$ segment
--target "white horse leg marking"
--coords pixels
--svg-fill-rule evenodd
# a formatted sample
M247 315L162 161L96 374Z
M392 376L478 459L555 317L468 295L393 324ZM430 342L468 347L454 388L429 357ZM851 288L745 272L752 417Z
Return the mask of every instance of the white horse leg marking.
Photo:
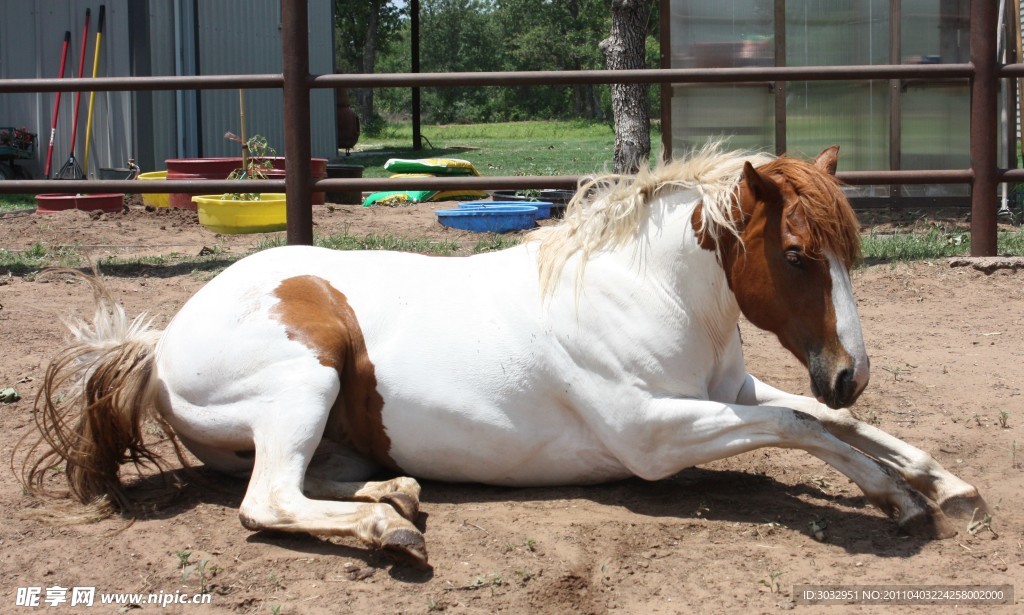
M253 473L239 512L242 525L253 531L266 529L324 535L353 536L370 545L396 551L411 558L420 564L426 564L427 558L423 536L411 522L400 515L392 505L377 503L339 502L309 499L302 492L305 473L319 443L327 417L326 409L317 408L314 399L292 399L290 405L297 409L317 409L317 413L308 411L281 412L254 428L255 455Z
M976 509L987 513L988 507L976 488L945 469L927 453L873 426L859 420L847 409L833 410L811 398L790 394L772 387L749 375L737 402L747 404L759 404L788 407L810 414L819 420L828 431L843 441L894 468L916 489L938 504L945 514L958 518L970 518Z
M673 474L683 468L724 458L767 446L802 449L821 459L854 481L871 501L887 515L896 517L898 524L908 533L927 538L941 538L955 535L956 531L937 505L910 486L899 473L833 436L811 415L783 407L738 405L692 400L659 399L643 412L644 422L619 427L620 445L632 443L631 447L619 449L620 458L632 472L646 479L657 479Z

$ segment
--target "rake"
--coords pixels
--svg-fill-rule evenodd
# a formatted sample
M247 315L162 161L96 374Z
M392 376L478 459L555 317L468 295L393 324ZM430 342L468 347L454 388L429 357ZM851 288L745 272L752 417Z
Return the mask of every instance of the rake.
M85 179L85 174L75 158L75 148L79 116L81 91L75 92L75 98L69 158L57 173L56 179ZM78 72L78 79L83 78L86 48L91 12L87 7L85 15L85 21L82 34L80 57Z

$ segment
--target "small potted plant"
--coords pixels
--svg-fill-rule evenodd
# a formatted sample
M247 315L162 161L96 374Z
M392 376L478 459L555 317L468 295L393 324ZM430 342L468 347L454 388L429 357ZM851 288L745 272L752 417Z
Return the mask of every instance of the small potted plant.
M241 192L198 196L191 198L198 206L199 222L214 232L225 234L257 233L284 230L286 226L286 214L285 193L247 193ZM242 166L228 173L228 179L267 179L274 165L269 158L277 154L263 135L256 134L246 140L228 132L225 137L242 145Z

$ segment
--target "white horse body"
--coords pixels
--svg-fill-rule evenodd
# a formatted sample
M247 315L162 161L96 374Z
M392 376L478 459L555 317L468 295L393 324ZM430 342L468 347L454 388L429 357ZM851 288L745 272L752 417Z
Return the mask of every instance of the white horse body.
M848 270L859 252L858 223L834 179L837 148L829 148L814 162L755 157L759 171L743 156L706 149L692 160L607 186L584 208L585 185L560 226L539 231L519 247L457 259L382 252L339 252L308 247L283 247L254 254L229 267L188 301L159 338L102 298L93 324L74 327L78 340L53 361L37 403L43 456L27 472L26 486L34 490L63 462L71 491L82 501L111 500L130 505L117 470L125 460L154 459L141 436L141 421L154 408L197 458L220 471L252 473L239 515L245 527L349 536L426 561L425 540L416 525L420 486L408 477L366 482L381 466L423 478L508 485L592 484L632 476L658 480L688 467L767 446L801 448L853 479L873 503L910 532L933 538L956 534L945 513L968 516L986 505L975 488L945 470L924 452L856 419L844 406L854 403L868 382L868 364ZM807 367L816 399L779 392L746 373L737 325L741 312L754 324L772 332ZM65 404L57 401L65 384L85 384Z
M579 484L607 481L637 475L656 480L693 464L689 457L658 461L654 469L641 459L658 453L656 444L669 436L649 433L651 400L670 397L735 402L745 377L736 324L740 312L714 254L698 248L689 219L698 198L693 192L660 199L650 206L652 219L660 220L639 252L609 251L591 258L586 269L588 284L577 298L573 285L577 263L569 263L561 287L547 300L540 295L535 244L459 259L290 247L260 252L233 265L197 293L168 326L158 347L156 372L169 401L162 413L198 456L216 466L218 458L203 454L207 449L252 451L252 423L306 412L326 415L338 392L337 375L300 342L289 339L285 326L271 315L278 300L272 293L283 279L316 275L346 296L358 319L383 399L383 419L394 461L405 473L424 478L509 485ZM237 457L221 463L228 470L240 469ZM624 437L644 424L643 439Z

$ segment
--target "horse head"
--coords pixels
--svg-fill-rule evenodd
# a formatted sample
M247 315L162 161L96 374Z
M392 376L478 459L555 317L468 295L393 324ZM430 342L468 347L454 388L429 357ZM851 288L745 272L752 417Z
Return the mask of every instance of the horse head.
M736 201L740 220L738 240L721 251L726 275L743 314L756 326L775 333L782 344L808 368L813 395L833 409L853 404L869 380L869 366L848 270L859 257L858 222L835 177L838 146L826 149L813 163L782 157L757 168L746 162Z

